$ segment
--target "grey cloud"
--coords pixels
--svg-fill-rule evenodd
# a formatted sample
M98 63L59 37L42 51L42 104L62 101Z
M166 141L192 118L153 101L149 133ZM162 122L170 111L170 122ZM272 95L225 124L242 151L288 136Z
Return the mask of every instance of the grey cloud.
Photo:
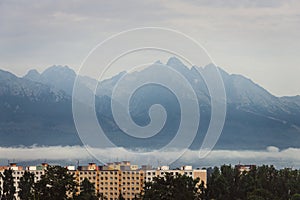
M229 0L225 1L219 0L201 0L203 1L192 0L188 1L189 2L192 4L199 6L218 7L218 8L223 7L231 8L246 7L265 8L270 8L279 7L288 1L278 0Z
M265 164L274 165L279 168L290 167L300 168L300 159L298 155L300 154L300 149L291 148L280 150L276 147L269 147L263 151L255 151L247 150L249 151L227 150L213 150L205 159L199 159L199 151L187 150L183 157L178 160L174 165L187 164L191 164L195 166L207 167L212 166L219 166L223 164L237 164L240 162L246 164L255 164L260 165ZM13 159L18 162L19 161L46 160L51 161L63 160L67 161L70 160L76 162L76 160L91 160L95 161L95 158L90 155L82 146L55 146L43 147L33 146L31 147L0 147L0 159ZM96 152L94 156L101 159L101 161L106 162L121 160L130 160L134 163L140 164L150 164L157 165L157 160L161 164L167 164L173 157L177 157L178 153L182 149L171 149L163 152L159 151L155 152L154 157L146 157L141 154L141 156L135 156L123 148L114 149L116 148L110 148L108 149L94 149L93 152ZM139 152L143 150L135 150Z
M7 65L13 68L30 66L43 65L44 68L55 63L59 64L78 65L84 57L93 46L113 33L126 29L138 26L141 26L150 21L156 20L162 22L170 14L166 12L162 5L156 2L130 1L125 3L118 1L74 1L70 2L60 1L52 1L48 0L44 1L30 0L32 1L1 1L0 8L0 43L1 47L0 52L1 68ZM18 72L22 69L14 69ZM22 70L22 74L26 73Z

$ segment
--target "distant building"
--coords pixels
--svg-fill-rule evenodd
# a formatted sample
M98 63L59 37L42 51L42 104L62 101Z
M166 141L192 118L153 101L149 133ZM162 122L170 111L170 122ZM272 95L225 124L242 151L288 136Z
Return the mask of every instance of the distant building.
M241 173L246 172L248 172L253 169L256 168L256 165L243 165L239 164L234 167L239 170Z

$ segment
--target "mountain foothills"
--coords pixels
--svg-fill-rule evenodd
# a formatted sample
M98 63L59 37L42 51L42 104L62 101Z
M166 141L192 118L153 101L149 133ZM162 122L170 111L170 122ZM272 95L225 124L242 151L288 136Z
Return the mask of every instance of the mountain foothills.
M40 73L35 70L31 70L23 77L18 77L11 73L0 70L0 146L63 145L81 145L73 120L72 109L72 94L76 73L66 66L53 66ZM264 149L268 146L275 146L281 148L296 147L300 148L300 96L290 97L277 97L271 94L263 88L241 75L231 75L219 68L225 86L227 102L227 114L224 128L221 136L216 146L219 149ZM144 126L150 122L148 111L152 104L161 104L165 109L168 116L164 126L158 134L150 138L145 139L133 138L121 131L114 120L111 109L111 102L112 90L122 76L127 75L124 79L129 84L135 84L140 80L153 75L170 80L171 84L180 84L170 77L166 77L162 74L156 74L153 65L143 70L131 73L123 72L99 83L96 92L96 110L99 122L109 139L118 145L135 148L141 147L158 148L167 144L175 135L180 123L181 117L180 105L175 95L168 89L157 84L149 84L139 88L131 97L129 108L133 121L139 125ZM200 147L208 127L211 115L210 96L203 77L210 78L214 68L212 64L202 67L187 68L178 58L171 57L166 64L181 73L193 88L199 100L200 114L201 118L198 133L190 149L196 149ZM79 82L88 90L92 90L91 85L96 84L96 80L83 76L78 76ZM187 94L183 99L189 105L190 98ZM124 98L129 91L124 88ZM119 101L120 106L126 106L123 101ZM185 130L186 134L190 134L189 130Z

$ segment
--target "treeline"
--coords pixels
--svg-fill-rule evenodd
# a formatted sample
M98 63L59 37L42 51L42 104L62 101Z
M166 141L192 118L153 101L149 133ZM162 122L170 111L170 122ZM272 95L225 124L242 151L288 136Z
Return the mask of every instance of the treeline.
M271 166L266 166L256 167L254 166L248 171L241 172L239 168L228 165L223 165L220 168L216 167L209 173L206 188L200 180L193 180L189 177L181 176L173 178L168 175L162 178L156 178L153 183L145 183L145 192L142 199L150 200L154 199L175 200L300 200L300 170L284 169L278 170Z
M278 170L271 166L254 167L249 171L241 172L238 168L228 165L224 165L219 168L215 167L208 176L207 185L202 181L198 179L194 180L190 177L183 175L174 176L167 174L163 177L155 177L152 182L145 183L143 192L135 197L135 200L300 200L300 170L283 169ZM108 199L102 194L96 194L94 185L86 179L80 184L80 195L78 192L78 187L73 176L67 173L67 169L57 166L50 166L40 180L34 183L34 175L26 171L19 182L19 188L18 195L21 200L102 200ZM2 176L3 188L0 192L1 200L14 200L14 195L16 191L12 174L12 170L5 170ZM119 200L125 200L120 193Z
M284 169L278 170L273 166L268 166L254 167L247 172L245 170L242 174L238 168L226 165L224 165L219 168L215 167L211 174L208 178L207 187L205 191L205 195L204 199L229 200L300 200L300 170Z

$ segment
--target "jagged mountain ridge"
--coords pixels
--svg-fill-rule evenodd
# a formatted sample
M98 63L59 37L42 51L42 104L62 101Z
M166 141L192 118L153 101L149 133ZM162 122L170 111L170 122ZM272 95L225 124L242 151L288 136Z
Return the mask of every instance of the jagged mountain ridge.
M57 144L57 140L64 142L68 142L71 144L77 144L80 142L78 138L74 137L75 127L74 129L71 108L71 97L63 91L38 82L32 81L24 78L20 78L10 73L0 70L0 138L1 136L0 144L1 146L22 145L29 145L38 144L44 141L42 144L53 145Z
M19 145L28 145L37 144L41 145L68 144L80 144L72 121L71 104L72 87L76 76L75 72L66 66L53 66L41 73L31 70L24 77L19 78L7 72L1 71L0 76L0 81L9 83L0 85L0 101L2 106L1 125L2 129L0 133L5 139L0 142L0 146ZM300 97L276 97L250 80L240 75L231 75L220 69L227 95L227 118L222 135L216 148L262 149L271 145L277 146L281 148L290 147L299 147L300 131ZM159 86L149 86L144 88L132 98L130 110L133 120L140 125L145 125L149 122L148 109L152 104L159 103L166 107L171 117L162 132L157 137L147 141L159 147L165 144L169 139L173 137L178 127L175 123L180 121L180 110L172 95ZM116 76L104 81L97 90L97 109L100 123L108 133L112 141L129 146L137 147L145 145L141 140L130 138L121 134L113 119L110 108L111 96L111 90L119 79L125 74L129 76L128 80L135 80L146 75L145 71L141 71L130 74L123 72ZM191 148L199 148L209 122L210 114L209 94L203 80L199 74L198 70L205 76L209 77L212 66L188 68L176 58L170 58L167 64L185 76L194 89L200 101L201 120L199 132L195 141ZM8 98L17 99L21 102L28 101L30 106L34 107L36 102L45 103L42 99L52 99L56 106L51 108L53 113L51 117L33 118L26 128L22 126L33 116L27 110L24 115L20 115L11 109L4 108L8 103L11 108L10 101L4 101ZM86 77L78 77L89 89L89 83L93 83L97 80ZM61 118L66 119L54 121L50 126L42 127L51 118ZM13 141L16 135L26 136L26 140ZM43 115L44 110L42 105L35 116ZM8 116L23 116L16 120L7 120ZM43 90L48 92L38 94L39 89L33 87L48 88ZM59 112L63 107L68 108L64 115ZM45 135L50 138L44 141L40 135ZM30 130L39 130L37 134L32 134ZM61 139L55 140L52 136L57 137L56 131ZM58 109L54 109L58 105L65 105ZM146 70L151 70L151 65ZM27 127L39 127L38 129L32 128ZM18 87L13 84L19 83ZM18 92L14 92L19 87Z

